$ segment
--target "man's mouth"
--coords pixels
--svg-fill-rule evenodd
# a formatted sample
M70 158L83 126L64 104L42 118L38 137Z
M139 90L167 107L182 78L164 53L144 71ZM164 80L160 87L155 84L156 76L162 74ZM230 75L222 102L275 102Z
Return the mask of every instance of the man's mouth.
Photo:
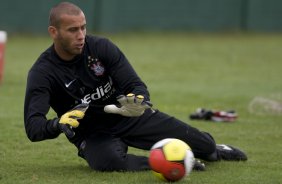
M81 44L75 44L75 46L76 48L81 49L84 47L84 43L79 43Z

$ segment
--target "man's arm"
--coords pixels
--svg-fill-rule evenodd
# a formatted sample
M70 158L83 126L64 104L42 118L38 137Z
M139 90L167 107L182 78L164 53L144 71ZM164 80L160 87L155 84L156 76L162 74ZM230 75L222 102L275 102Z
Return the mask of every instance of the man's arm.
M38 141L55 138L60 134L60 131L54 127L54 122L59 120L56 118L51 120L47 120L46 115L50 108L49 101L50 103L50 83L47 79L42 72L35 71L31 70L28 75L27 82L24 107L24 117L25 127L28 138L32 141Z
M150 97L149 93L145 84L140 78L131 65L125 56L120 50L118 47L108 40L104 38L103 42L103 46L98 51L98 53L103 61L106 61L106 66L109 71L110 75L119 91L120 91L125 95L131 93L144 96L144 101L149 101Z
M28 77L26 93L24 111L25 128L28 138L32 141L39 141L47 139L51 139L56 138L59 134L63 132L70 140L76 135L72 128L76 128L80 125L78 120L83 118L88 107L88 104L80 104L71 109L63 114L60 118L55 118L51 120L46 120L46 115L50 108L50 100L52 91L50 82L48 79L47 74L42 74L42 72L31 71ZM60 103L59 101L56 103Z
M103 50L97 53L103 53L101 58L105 63L109 73L114 82L114 85L118 90L121 94L117 97L117 101L120 105L114 104L110 104L105 106L104 111L108 113L121 114L119 115L130 117L136 117L142 115L146 109L151 109L152 105L150 102L150 98L149 93L146 86L143 82L139 77L124 55L119 49L119 48L109 41L105 39L102 45Z

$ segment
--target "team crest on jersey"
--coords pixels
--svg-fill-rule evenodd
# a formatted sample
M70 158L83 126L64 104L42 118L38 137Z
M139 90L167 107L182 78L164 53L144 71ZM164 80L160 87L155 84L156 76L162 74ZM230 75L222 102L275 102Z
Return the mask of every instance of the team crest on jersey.
M90 67L90 69L94 71L95 75L100 76L102 76L103 75L105 70L104 67L101 62L98 61L97 63L93 63Z
M104 74L105 70L105 69L102 63L96 58L94 58L90 56L88 56L88 67L94 72L96 76L102 76Z

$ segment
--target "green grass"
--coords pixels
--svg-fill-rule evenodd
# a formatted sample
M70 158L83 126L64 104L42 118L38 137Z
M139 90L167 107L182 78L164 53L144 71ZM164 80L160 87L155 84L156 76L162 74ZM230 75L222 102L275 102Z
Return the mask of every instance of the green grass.
M207 172L192 172L190 176L178 183L203 184L263 184L267 183L276 184L281 183L282 177L280 173L282 169L281 157L282 153L282 114L267 114L259 115L248 112L248 106L253 98L259 96L268 98L276 94L282 102L282 87L281 83L282 73L282 35L244 34L199 34L177 33L133 33L129 34L106 35L120 47L147 85L151 93L151 98L155 107L212 134L219 143L226 143L235 145L245 150L249 157L248 162L225 162L207 163ZM0 87L0 184L31 183L55 184L66 183L97 183L101 184L128 183L164 183L155 178L151 172L123 173L104 173L91 171L83 160L76 156L76 150L62 135L57 139L34 143L30 142L26 137L23 122L23 105L27 72L40 53L51 44L49 37L11 36L8 41L6 49L5 72L4 79ZM210 109L235 109L240 116L235 123L216 123L200 121L190 121L187 116L200 106ZM148 152L131 148L129 152L148 156Z

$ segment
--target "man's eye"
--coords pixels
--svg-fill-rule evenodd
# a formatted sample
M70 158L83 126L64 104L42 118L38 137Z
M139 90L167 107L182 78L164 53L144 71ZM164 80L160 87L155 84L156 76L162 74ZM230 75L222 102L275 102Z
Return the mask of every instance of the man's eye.
M74 28L70 28L69 30L70 32L74 32L78 29Z

